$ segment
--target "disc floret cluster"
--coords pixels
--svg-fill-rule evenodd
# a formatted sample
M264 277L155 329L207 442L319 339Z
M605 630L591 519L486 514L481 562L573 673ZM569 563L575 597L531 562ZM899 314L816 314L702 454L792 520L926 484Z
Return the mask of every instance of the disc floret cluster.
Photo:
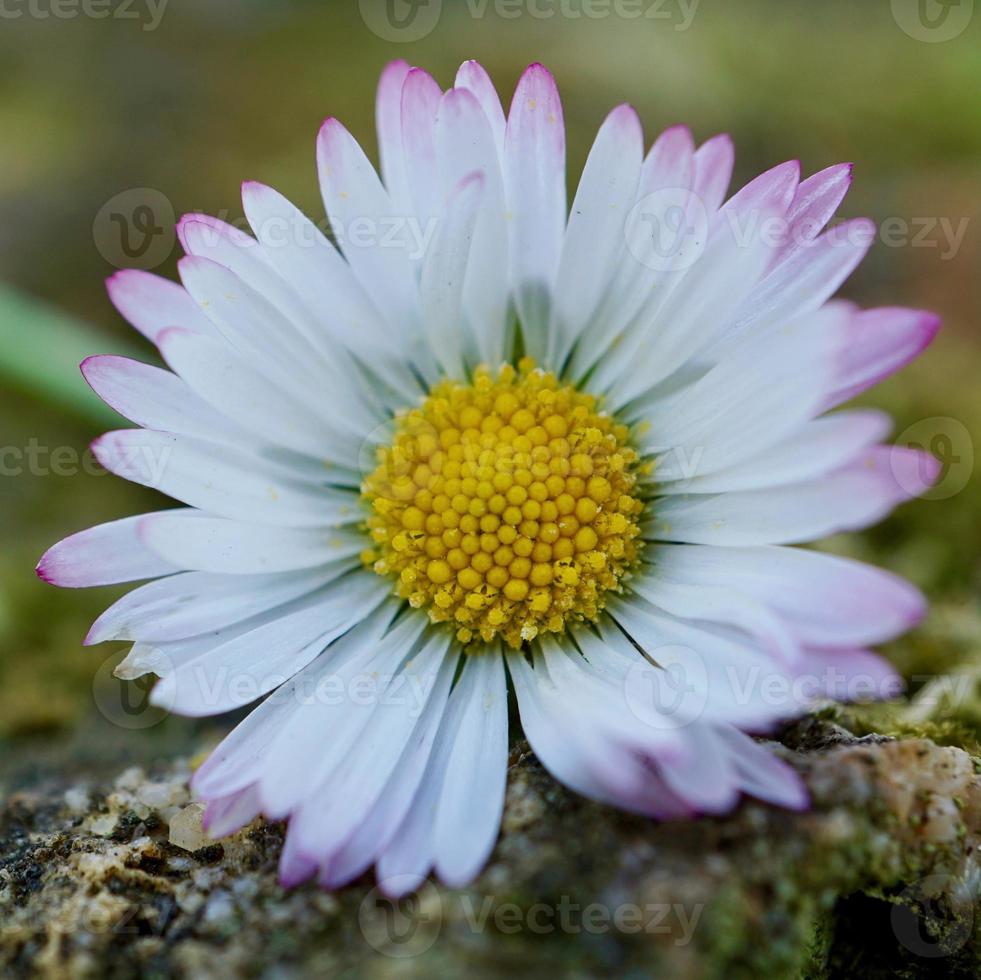
M503 639L514 649L543 632L561 633L571 621L594 621L604 606L604 594L618 588L638 557L639 516L643 509L637 486L641 468L628 440L628 429L597 409L597 400L522 359L517 368L506 364L495 373L480 366L468 383L445 380L436 384L420 406L397 417L393 441L378 450L378 466L362 486L363 496L371 512L368 523L373 545L362 557L380 574L395 576L397 593L414 607L426 609L432 621L454 623L460 641Z

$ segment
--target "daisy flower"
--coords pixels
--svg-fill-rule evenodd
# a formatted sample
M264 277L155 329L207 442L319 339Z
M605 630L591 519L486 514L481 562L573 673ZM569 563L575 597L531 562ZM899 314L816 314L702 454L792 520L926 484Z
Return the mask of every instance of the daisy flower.
M547 771L580 795L636 813L667 819L729 810L744 793L786 808L807 805L799 776L754 739L817 699L890 694L896 675L867 648L907 630L924 612L920 593L889 573L792 545L872 524L937 478L932 457L883 444L890 422L875 410L830 411L912 360L936 333L934 315L896 307L864 311L830 298L864 256L875 230L863 219L825 229L851 182L848 164L801 179L797 161L777 165L727 199L734 152L725 134L697 146L683 125L664 131L646 154L640 119L629 105L616 107L602 124L567 209L563 112L553 77L537 63L522 74L507 116L485 70L468 61L445 92L428 73L398 61L385 68L376 97L381 176L340 121L327 119L316 141L320 188L336 244L274 189L250 181L242 187L250 234L199 213L180 220L180 285L141 271L120 271L107 284L115 307L158 348L170 371L111 355L88 358L81 369L96 393L139 427L108 433L93 444L102 466L185 505L95 526L54 545L37 566L42 579L68 588L148 580L100 615L85 642L133 641L119 676L159 675L151 700L182 715L204 717L260 701L193 776L211 834L221 837L260 815L289 821L280 877L338 887L374 866L385 891L400 895L433 871L452 887L469 883L492 853L504 804L511 690L523 733Z

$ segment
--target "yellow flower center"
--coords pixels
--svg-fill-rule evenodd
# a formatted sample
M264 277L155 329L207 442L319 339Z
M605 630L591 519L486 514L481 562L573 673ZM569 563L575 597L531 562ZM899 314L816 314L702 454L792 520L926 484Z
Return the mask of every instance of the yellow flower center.
M361 557L380 574L395 576L397 593L416 608L426 608L433 622L453 622L461 642L499 637L515 648L543 632L561 632L570 621L596 620L608 591L616 589L637 558L638 517L644 506L635 494L638 472L636 453L627 445L628 429L597 410L596 399L537 369L528 358L517 369L507 364L496 374L478 367L471 384L440 381L420 406L396 418L393 442L378 451L378 464L361 489L372 514L367 521L373 544Z

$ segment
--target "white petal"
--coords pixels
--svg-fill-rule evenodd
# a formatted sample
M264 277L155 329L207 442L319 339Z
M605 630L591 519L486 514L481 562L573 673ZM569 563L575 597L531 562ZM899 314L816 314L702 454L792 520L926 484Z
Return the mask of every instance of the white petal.
M392 626L393 602L388 603L341 640L324 658L311 665L293 696L303 699L303 707L277 735L263 772L260 787L268 813L280 817L309 803L313 811L322 810L318 794L330 791L329 777L351 753L378 706L379 687L398 670L415 646L428 621L421 615L404 616ZM296 827L300 840L300 850L319 861L328 845L322 838L315 811L300 815ZM330 731L330 742L324 743L324 733Z
M225 628L256 614L288 602L320 587L343 572L344 565L336 563L326 569L286 574L226 575L198 572L188 572L157 580L130 592L107 609L94 623L85 640L86 645L112 640L171 641Z
M139 521L139 539L170 568L236 574L294 571L354 558L364 547L364 537L360 533L320 529L304 529L254 524L206 516L197 511L178 510L143 516Z
M841 311L848 324L849 342L842 353L838 383L835 392L829 396L827 408L833 407L853 397L894 373L918 356L937 334L941 321L937 315L929 312L895 307L878 308L855 313L845 306Z
M813 420L772 448L714 474L704 476L697 473L692 479L682 478L676 482L659 484L659 492L666 494L693 493L719 493L768 488L808 480L845 466L856 456L887 436L893 426L890 417L873 409L838 413Z
M561 365L565 355L585 327L610 283L625 245L624 226L638 186L643 154L643 134L638 116L630 106L621 105L609 114L600 129L586 162L573 203L557 272L554 301L549 329L548 350L531 349L530 353L539 360L547 355L548 366Z
M143 519L154 515L137 515L92 527L69 536L48 549L37 564L36 573L45 581L61 587L74 588L113 584L153 578L173 573L181 567L163 558L144 543L139 534L140 523ZM194 511L184 511L183 514L193 515Z
M728 755L731 767L735 770L742 791L764 801L787 808L800 810L806 808L808 801L808 793L801 777L788 765L763 746L731 726L721 726L715 731Z
M447 680L441 671L434 694L428 701L416 727L403 749L396 766L379 798L356 831L339 851L333 855L321 875L321 883L327 887L338 887L361 875L376 859L395 835L412 803L427 766L448 702L448 683L456 669L458 657L450 655L443 670L450 675Z
M604 785L585 751L585 747L578 744L574 729L568 734L557 725L554 716L554 703L549 704L543 695L544 689L548 683L546 670L531 669L523 652L508 653L508 663L517 698L523 732L543 765L556 779L580 794L604 803L617 804L622 802L617 793Z
M717 210L721 205L729 186L734 162L734 150L731 138L724 133L707 140L694 153L694 166L693 189L710 214Z
M696 382L651 408L647 416L652 430L642 444L644 451L657 453L656 472L660 480L674 480L712 474L770 448L799 429L820 411L835 380L836 363L833 358L846 338L843 330L817 332L803 324L751 341Z
M490 126L499 159L503 159L505 136L505 119L500 99L486 70L476 60L470 60L463 63L458 70L454 83L454 87L468 90L477 100Z
M116 273L107 280L107 290L111 300L121 315L149 339L155 342L157 335L166 328L178 326L212 335L215 331L213 325L201 312L197 305L180 284L142 270L126 269Z
M717 813L725 812L732 808L738 798L739 784L725 748L714 726L701 724L689 726L685 731L686 737L692 745L692 755L698 762L692 765L667 761L660 766L660 771L668 786L680 797L702 812Z
M442 96L437 113L435 134L440 179L447 193L475 171L483 174L484 186L464 284L464 305L467 323L472 333L472 345L478 359L493 366L499 365L505 357L508 325L508 287L507 234L503 180L490 126L476 98L467 89L452 89Z
M312 744L316 756L305 783L297 779L297 791L307 793L291 818L290 831L298 837L298 850L318 860L323 875L328 875L337 855L371 817L387 784L392 777L431 697L445 704L455 665L446 658L447 637L432 641L400 669L397 662L405 657L405 649L389 651L389 667L376 657L365 671L379 675L370 704L349 706L333 712L320 710L320 732L332 731L331 745L322 756ZM266 795L282 810L285 804L275 783L264 781ZM361 853L369 864L381 846L378 837ZM304 754L302 746L285 765L303 771L296 763ZM409 683L421 684L416 694L404 694ZM276 755L270 756L270 768L276 765Z
M496 652L489 651L468 657L459 682L459 695L467 700L450 755L435 817L435 867L440 879L452 887L461 887L473 879L487 860L498 834L504 801L508 750L508 706L503 659Z
M411 68L406 61L399 59L389 63L381 73L376 96L376 127L379 149L380 167L385 187L399 212L405 214L410 213L410 196L402 136L401 108L403 83Z
M339 240L344 254L363 287L376 296L384 297L383 313L388 320L390 329L398 334L419 330L419 312L414 270L411 257L413 244L405 237L406 227L397 220L397 213L389 196L364 152L348 131L335 119L327 119L318 135L317 152L321 191L333 231Z
M655 292L648 307L639 312L630 340L609 351L599 363L590 383L592 390L609 395L607 407L615 412L669 376L716 340L741 300L751 289L768 263L775 247L765 235L751 234L746 239L723 223L709 239L693 264L673 275L671 288L664 300Z
M102 466L123 478L157 490L171 497L220 517L273 524L285 527L331 527L359 520L360 511L355 494L348 491L291 481L271 466L264 466L260 459L238 450L179 435L143 430L119 430L104 434L92 444L93 452Z
M846 194L851 182L852 164L840 164L831 166L801 182L786 216L787 222L787 243L777 257L777 264L785 261L793 254L814 240L831 219Z
M212 838L221 838L237 831L251 822L260 812L260 803L254 787L248 787L232 795L209 802L202 820L202 827Z
M409 187L417 218L424 228L439 212L442 200L437 164L435 122L442 90L431 76L420 68L411 68L403 83L401 111L402 139Z
M860 218L843 223L828 231L809 244L793 252L789 258L775 267L760 283L746 299L741 309L734 317L733 336L737 337L748 329L792 320L818 308L833 295L866 255L876 235L875 225L867 219Z
M753 637L772 653L788 661L798 660L801 654L800 643L786 623L762 602L742 590L738 575L720 583L713 580L703 581L694 575L695 582L672 573L671 548L663 548L656 554L659 559L653 568L646 568L631 578L630 589L673 616L692 621L707 621L735 626Z
M609 604L609 615L647 656L637 660L630 678L635 685L650 685L651 708L683 731L693 724L726 722L759 730L800 710L789 684L792 675L788 666L743 636L727 636L724 630L707 625L687 623L663 613L637 596L618 598ZM630 653L627 639L610 628L601 632L608 643ZM785 684L772 698L770 684ZM636 708L646 707L642 702L635 703Z
M854 462L822 478L778 488L713 495L663 497L656 503L655 514L645 529L654 539L718 545L790 544L814 540L836 532L859 529L880 520L898 504L925 491L938 476L938 465L932 456L896 447L875 447Z
M766 214L785 215L792 203L799 185L800 163L795 160L779 164L750 181L732 196L723 206L720 214L732 227L751 232Z
M210 259L223 265L241 275L254 269L256 263L263 264L267 261L256 240L244 232L220 220L201 213L184 214L177 224L177 233L185 253Z
M82 362L81 369L86 380L103 401L127 418L144 428L190 435L216 442L230 441L240 444L248 437L237 426L196 394L186 383L171 372L127 358L113 355L95 355ZM161 338L173 327L159 333ZM194 335L205 338L203 333Z
M180 261L179 270L186 287L195 298L226 340L242 354L278 388L289 392L330 429L347 436L353 457L364 434L381 420L366 408L361 397L353 395L351 374L344 351L337 351L335 365L320 356L291 320L265 297L225 267L207 259L189 256Z
M475 173L463 179L447 200L437 225L435 235L424 261L420 290L427 339L434 356L448 378L463 378L465 374L461 337L463 288L484 185L483 174Z
M572 356L570 370L574 377L584 377L610 347L620 344L631 330L636 336L645 325L634 321L641 311L645 311L645 322L653 317L652 299L660 304L681 277L674 267L675 255L685 244L672 233L676 228L697 230L695 214L688 215L689 209L704 208L691 189L693 170L693 139L687 127L675 126L661 133L650 149L642 165L636 196L623 228L626 246L613 279L589 325L580 337Z
M374 418L366 412L377 408L363 388L350 383L350 365L345 354L326 329L320 305L308 306L302 294L271 265L264 249L251 237L231 228L234 236L225 234L221 251L208 248L191 249L190 254L219 263L233 273L233 277L212 271L210 285L201 287L201 270L181 273L188 276L199 296L203 287L211 297L208 310L215 312L219 326L225 325L225 335L235 343L247 339L247 346L261 354L254 367L266 371L267 334L275 334L277 359L282 354L281 366L287 371L291 384L290 391L312 387L312 401L317 408L324 399L323 390L328 391L333 414L355 414L363 424L370 425ZM216 233L196 215L184 219L183 236L190 245L199 240L210 241ZM242 333L243 320L251 316L265 321L263 327Z
M805 549L776 547L724 548L699 545L678 545L655 550L655 576L662 575L700 587L731 586L766 604L787 621L802 642L814 646L859 646L886 641L914 626L925 612L925 601L917 589L904 580L885 571L850 560Z
M451 696L422 780L405 818L378 860L378 876L381 889L390 894L401 894L418 884L437 860L444 862L447 869L458 881L465 871L474 875L485 859L496 837L501 810L497 803L498 785L503 807L503 783L506 764L506 714L504 724L505 755L500 756L501 730L499 692L496 669L503 685L502 664L491 665L489 660L500 660L494 651L486 651L469 658ZM479 774L486 778L485 789L490 814L474 815L478 826L472 829L454 823L453 834L464 837L463 843L444 851L449 842L444 838L437 841L436 826L441 817L444 788L449 795L447 805L455 808L462 760L455 750L458 740L470 746L466 762L477 766L486 753L486 762L494 767L490 772ZM493 740L490 748L474 757L472 731L486 721L488 738ZM484 659L488 661L482 665L473 662ZM484 695L491 699L485 706Z
M664 818L685 816L684 809L670 791L666 791L649 763L631 748L577 718L577 712L588 702L595 685L581 681L581 691L567 703L571 688L567 685L559 691L541 658L537 658L534 671L526 662L522 653L509 655L508 663L515 686L523 729L536 754L552 775L570 788L589 798L634 812ZM657 736L664 733L651 728L652 735ZM617 681L622 690L622 674ZM645 727L637 721L637 728Z
M227 344L186 330L174 329L163 332L160 339L161 351L170 366L198 395L225 416L274 445L282 446L315 458L345 462L350 459L345 441L332 439L320 419L314 416L288 393L274 385L245 358Z
M393 333L385 319L335 247L316 225L289 201L273 189L255 182L245 182L242 193L244 210L272 265L297 292L323 329L324 340L342 345L375 371L394 389L402 404L415 400L419 393L418 383L413 376L408 361L419 359L420 355L410 342L412 338L401 333ZM425 370L428 364L419 362L418 370Z
M218 714L249 703L282 684L314 659L334 640L364 618L383 601L388 592L388 585L371 572L357 572L331 585L324 591L298 601L296 611L286 613L183 664L158 682L151 695L151 703L165 705L176 713L196 717Z
M510 283L523 331L542 338L534 344L543 348L552 295L566 222L565 131L561 102L554 79L542 65L534 64L525 71L518 83L508 117L504 146L504 170L508 215Z
M300 839L300 850L312 859L321 860L329 848L331 825L319 821L336 788L331 776L349 758L374 715L387 684L413 650L428 622L423 615L404 615L390 630L394 602L380 607L376 615L344 637L327 655L308 669L305 684L292 695L303 699L303 705L277 733L259 786L268 813L278 819L294 811L294 828Z

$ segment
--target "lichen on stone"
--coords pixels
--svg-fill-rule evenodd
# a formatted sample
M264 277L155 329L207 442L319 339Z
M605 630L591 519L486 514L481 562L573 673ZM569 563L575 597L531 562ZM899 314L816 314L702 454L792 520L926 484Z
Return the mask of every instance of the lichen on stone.
M283 827L259 820L221 842L208 840L200 830L200 808L187 795L188 766L179 763L150 773L131 768L105 787L57 782L7 797L0 808L0 973L6 977L257 976L367 975L380 977L533 976L785 977L918 976L941 965L944 976L977 976L980 921L975 912L981 886L981 779L976 758L959 748L877 734L858 737L845 726L845 708L827 709L789 726L774 749L801 771L813 795L813 810L794 814L748 800L726 817L660 825L585 801L555 784L521 742L512 752L503 832L488 867L470 888L455 892L427 882L416 898L392 906L379 896L370 875L332 896L311 885L284 892L275 881Z

